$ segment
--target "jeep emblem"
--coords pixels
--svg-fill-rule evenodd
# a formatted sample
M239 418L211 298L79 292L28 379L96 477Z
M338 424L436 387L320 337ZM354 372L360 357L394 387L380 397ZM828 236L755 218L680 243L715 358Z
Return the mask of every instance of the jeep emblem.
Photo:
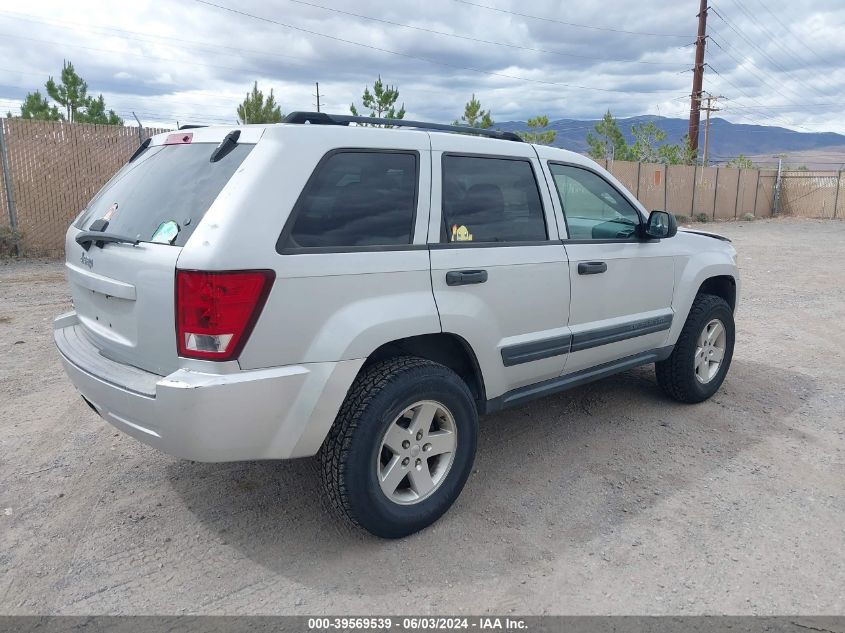
M94 264L93 259L89 257L83 252L81 256L81 263L86 266L90 269L92 269Z

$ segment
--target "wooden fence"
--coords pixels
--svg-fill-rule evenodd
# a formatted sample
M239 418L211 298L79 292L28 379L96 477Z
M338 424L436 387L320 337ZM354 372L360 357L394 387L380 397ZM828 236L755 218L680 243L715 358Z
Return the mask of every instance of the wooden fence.
M0 118L0 154L4 169L0 169L0 227L13 225L22 235L22 251L30 255L62 255L66 227L109 178L131 155L139 144L138 128ZM604 165L649 209L662 209L692 219L704 215L709 220L737 219L749 214L766 218L773 214L778 176L775 169L740 169L611 161ZM779 214L815 218L845 218L845 190L841 172L790 171L781 174ZM141 132L143 139L165 130L144 128Z

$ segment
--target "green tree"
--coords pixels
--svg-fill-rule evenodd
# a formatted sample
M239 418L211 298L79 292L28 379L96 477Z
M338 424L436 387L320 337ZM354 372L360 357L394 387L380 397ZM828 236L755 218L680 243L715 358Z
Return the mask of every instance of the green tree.
M682 138L680 144L676 146L671 146L665 151L673 156L676 156L675 160L669 161L665 161L671 164L675 164L694 165L698 163L697 151L693 149L689 135L685 134Z
M399 96L398 88L395 86L384 85L380 75L373 86L372 92L366 86L362 98L362 108L370 110L370 116L374 118L395 119L403 119L406 113L404 103L397 112L395 105ZM350 112L355 116L361 116L353 101L350 107Z
M65 118L72 123L76 120L79 110L87 105L88 100L87 91L87 84L76 72L71 62L64 61L59 84L50 76L46 84L46 89L49 96L65 109Z
M672 164L694 164L698 161L696 154L692 149L687 134L682 138L679 144L666 143L667 134L652 121L632 125L631 131L634 141L632 145L628 145L617 122L609 110L594 128L595 134L587 133L588 154L597 161L610 157L620 160Z
M237 113L239 121L243 124L260 123L277 123L282 121L283 116L280 107L275 101L273 90L271 89L268 97L265 99L263 92L259 90L256 81L251 92L247 93L244 102L237 107Z
M549 124L549 120L547 116L543 115L539 115L528 119L527 123L529 130L518 133L524 141L535 144L551 145L555 141L556 134L556 130L546 130Z
M674 164L693 164L697 161L689 143L688 135L684 135L680 144L665 143L667 136L666 132L656 126L652 120L646 123L632 125L632 134L634 138L634 143L630 148L632 155L632 160L643 162Z
M52 103L37 90L27 94L21 106L21 117L32 119L107 124L122 125L124 121L112 110L107 110L102 93L97 98L87 95L88 85L76 72L71 62L64 61L59 83L50 76L45 85L47 94L58 106ZM12 117L9 112L6 117Z
M660 162L661 154L660 149L660 145L666 138L666 133L655 125L654 121L649 121L645 123L636 124L632 126L632 132L634 139L634 143L630 148L633 160L641 162L649 162L653 163Z
M745 169L749 169L753 168L753 164L752 160L746 157L742 153L740 155L730 160L726 165L727 167L734 168Z
M471 100L466 103L464 113L461 117L460 121L454 121L453 125L464 125L469 127L486 129L491 127L494 123L490 110L483 110L481 107L481 102L472 94Z
M593 131L587 134L588 155L596 160L602 160L611 157L617 160L632 160L632 153L616 120L609 109L601 120L596 124Z
M88 97L85 108L77 112L74 121L81 123L90 123L110 125L123 125L123 120L112 110L106 111L104 98L101 93L97 98Z
M64 117L55 105L51 105L47 99L43 97L38 89L34 92L27 94L21 106L21 117L27 119L46 120L55 121L64 119ZM6 116L11 117L11 112Z

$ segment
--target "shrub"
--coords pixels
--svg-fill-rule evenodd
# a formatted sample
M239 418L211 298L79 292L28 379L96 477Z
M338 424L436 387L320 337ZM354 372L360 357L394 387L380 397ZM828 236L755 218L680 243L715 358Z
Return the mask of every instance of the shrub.
M754 221L755 217L753 213L745 213L741 218L745 221Z
M22 248L22 236L20 232L7 226L0 226L0 257L8 257L21 254Z
M684 215L676 215L676 220L678 224L685 224L689 223L689 219L688 216Z
M697 222L704 223L708 222L709 219L706 213L700 213L695 216L695 219Z

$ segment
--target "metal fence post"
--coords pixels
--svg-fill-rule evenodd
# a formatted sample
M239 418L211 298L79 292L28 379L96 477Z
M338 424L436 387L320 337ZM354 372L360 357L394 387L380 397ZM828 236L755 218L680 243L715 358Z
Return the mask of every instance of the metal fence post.
M722 168L716 167L716 174L714 186L713 211L713 218L715 221L718 193L718 186L720 170Z
M780 206L780 200L782 181L782 158L779 158L777 174L774 190L773 206L772 211L772 216L775 217L779 214Z
M738 206L740 186L742 175L742 168L739 168L739 172L736 185L735 213L734 218L736 219L738 215Z
M640 187L640 183L641 169L642 163L638 161L637 166L638 164L637 171L637 175L636 192L635 197L639 200Z
M757 203L760 185L761 170L758 167L757 174L754 199L752 213L756 218L756 213Z
M694 169L692 185L692 196L691 203L690 218L694 220L695 210L696 186L695 180L696 181L697 172L698 164L694 165Z
M834 207L833 214L833 218L837 218L838 201L842 174L842 170L837 172L837 183L835 197Z
M8 150L5 137L5 123L0 120L0 161L2 164L3 175L7 201L10 227L14 233L17 229L17 216L14 198L12 178L9 163ZM19 244L15 240L15 254L20 255Z
M664 162L664 176L663 180L664 192L664 211L668 211L668 164Z

